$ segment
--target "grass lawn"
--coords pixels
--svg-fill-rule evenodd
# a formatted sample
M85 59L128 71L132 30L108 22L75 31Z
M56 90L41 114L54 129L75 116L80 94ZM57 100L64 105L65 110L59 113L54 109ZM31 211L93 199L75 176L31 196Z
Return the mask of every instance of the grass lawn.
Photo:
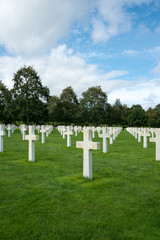
M72 136L72 148L67 148L66 139L62 139L60 133L55 129L46 140L46 144L41 144L41 139L35 143L36 155L36 163L28 162L28 141L23 141L19 130L16 130L10 139L6 136L4 138L4 153L0 153L0 240L103 240L160 240L160 162L155 162L155 143L149 143L147 149L143 149L143 143L138 143L138 141L126 131L121 132L115 141L113 145L109 145L109 153L105 154L102 151L102 139L97 137L92 140L101 142L101 150L92 151L93 167L93 180L86 179L82 177L82 149L76 149L76 141L82 141L82 134L80 133L78 137Z

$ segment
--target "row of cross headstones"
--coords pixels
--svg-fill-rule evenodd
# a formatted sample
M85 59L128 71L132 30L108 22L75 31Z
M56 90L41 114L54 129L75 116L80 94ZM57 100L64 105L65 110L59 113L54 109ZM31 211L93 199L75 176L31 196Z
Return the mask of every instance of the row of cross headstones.
M104 127L96 127L98 128L92 127L88 127L74 126L76 127L68 126L58 126L57 129L65 139L65 135L67 135L67 146L71 148L71 135L73 135L73 129L76 137L79 132L83 132L83 141L77 141L76 143L76 147L78 148L82 148L83 150L83 176L92 179L92 149L100 149L100 143L98 142L92 142L92 138L96 137L95 136L95 133L97 130L99 137L103 138L103 152L106 153L108 152L108 145L107 138L111 139L110 140L110 144L113 144L113 142L120 132L121 132L122 128L116 127L108 127L110 128ZM43 126L32 126L20 125L19 128L21 132L23 137L21 138L24 140L28 140L29 142L29 149L28 160L34 162L35 160L35 140L39 140L39 136L35 134L35 129L40 133L41 131L42 135L42 143L45 143L45 138L44 134L48 135L53 129L53 127L49 125L50 126L41 125ZM0 125L0 137L2 141L1 142L1 152L3 152L3 137L5 134L5 130L4 125ZM28 129L29 127L29 134L25 136L25 133Z
M59 132L60 132L64 139L67 134L67 147L71 147L71 134L72 136L75 132L75 136L77 136L77 132L82 132L86 129L90 129L92 133L92 138L95 138L95 132L98 132L98 136L102 138L103 138L103 151L104 153L108 152L108 145L107 138L111 139L109 140L110 144L113 144L113 140L115 140L115 139L118 135L122 129L123 128L115 127L83 127L83 128L80 126L58 126L57 128Z
M29 126L29 127L26 125L20 125L19 128L22 134L22 139L24 140L28 140L29 142L29 152L28 157L29 155L29 161L35 161L35 150L34 141L38 140L39 138L39 136L35 135L35 129L40 133L41 131L42 135L42 143L45 143L45 133L47 137L51 132L53 130L53 126L49 125L35 126ZM0 127L0 152L3 152L3 136L7 135L6 134L5 129L5 125L1 124ZM9 127L12 125L7 125L6 128L9 131L11 131L13 128ZM26 135L25 132L28 131L29 129L29 135ZM14 131L16 128L16 126L14 124ZM11 137L10 133L8 135L8 137Z
M6 125L6 126L2 124L0 126L0 152L3 152L3 136L5 136L6 135L5 128L8 132L8 137L10 138L11 137L11 133L13 133L15 131L16 127L16 125L12 124L13 125L10 124Z
M155 157L156 161L160 161L160 129L158 128L139 128L129 127L125 129L131 134L137 139L138 139L138 142L141 142L141 137L143 137L143 148L147 148L148 147L147 143L148 143L147 139L149 136L149 141L151 142L155 142L156 145L155 150L156 152Z
M92 179L92 152L93 148L95 150L100 149L100 143L98 142L92 142L92 138L96 137L95 136L95 132L97 131L99 137L103 138L103 152L106 153L108 152L108 145L107 138L111 139L110 140L110 144L113 144L113 142L120 132L121 132L122 128L116 127L108 127L110 128L104 127L96 127L98 128L92 127L86 127L76 126L74 127L70 126L64 127L66 126L58 126L57 129L65 139L65 135L67 135L67 147L71 147L71 137L74 133L75 131L75 136L77 136L77 132L83 132L83 141L77 141L76 143L76 147L78 148L82 148L83 150L83 176Z

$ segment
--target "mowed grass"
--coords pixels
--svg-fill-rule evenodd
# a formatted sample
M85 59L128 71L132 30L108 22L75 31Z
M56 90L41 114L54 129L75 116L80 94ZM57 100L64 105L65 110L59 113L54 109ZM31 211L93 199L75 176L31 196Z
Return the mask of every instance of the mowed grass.
M103 240L160 240L160 162L155 162L155 143L149 143L147 149L143 149L142 142L138 144L137 140L126 131L122 131L115 140L113 145L109 145L109 151L106 155L102 151L102 139L97 137L92 140L101 142L101 150L96 150L92 151L93 167L93 180L86 179L82 177L83 157L83 153L82 149L76 149L76 141L80 141L83 137L81 132L78 137L72 136L72 148L67 148L66 139L62 139L60 133L55 129L46 140L46 144L41 144L41 139L35 143L36 159L34 163L28 161L28 141L22 141L22 136L18 129L10 138L4 136L4 153L0 153L0 240L76 240Z

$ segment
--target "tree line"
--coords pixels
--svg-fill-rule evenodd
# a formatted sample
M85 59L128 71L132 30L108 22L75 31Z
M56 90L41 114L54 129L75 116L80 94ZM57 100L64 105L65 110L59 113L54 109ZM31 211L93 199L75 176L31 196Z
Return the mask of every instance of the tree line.
M15 73L13 77L13 87L10 91L2 81L0 81L0 122L5 124L10 123L19 124L23 123L28 124L45 124L49 123L56 126L62 124L67 125L71 124L78 125L103 125L116 126L116 125L125 127L129 126L144 127L142 126L151 127L160 127L160 104L145 111L140 104L129 107L125 104L122 104L119 99L116 99L115 103L111 105L108 101L107 93L103 91L100 86L95 86L88 88L85 92L84 91L79 99L71 86L66 87L59 96L51 95L48 87L42 85L42 82L40 77L32 66L24 66Z

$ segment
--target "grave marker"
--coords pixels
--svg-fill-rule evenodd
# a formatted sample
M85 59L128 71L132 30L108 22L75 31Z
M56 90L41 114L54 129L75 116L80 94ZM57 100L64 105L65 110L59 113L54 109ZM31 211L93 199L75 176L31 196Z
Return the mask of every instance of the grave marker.
M8 135L9 139L11 136L11 129L12 129L10 124L7 125Z
M42 133L42 142L44 145L45 141L45 136L46 130L45 125L42 125L41 128L40 132Z
M155 150L156 148L155 152L156 150L156 161L160 161L160 130L159 130L155 132L156 136L155 138L150 138L149 141L151 142L155 142L156 145Z
M145 129L144 127L143 132L142 131L140 135L143 136L143 148L147 148L147 136L150 136L149 132L148 134L146 127Z
M27 135L25 136L25 140L28 140L29 142L29 154L28 158L29 156L29 161L30 161L34 162L35 160L35 141L39 140L39 136L35 135L35 131L34 126L29 126L29 135Z
M100 143L98 142L92 142L92 130L90 129L83 129L83 141L77 141L76 143L76 147L79 148L83 148L83 175L84 177L92 179L92 149L96 149L94 150L100 149Z
M5 136L6 135L4 126L2 123L0 126L0 152L3 152L3 136Z
M71 147L71 135L73 135L72 127L71 126L67 126L67 131L63 133L66 135L67 135L67 147Z
M108 132L108 128L106 127L102 127L102 134L99 134L99 137L102 138L103 138L103 152L106 153L108 152L108 143L107 138L109 137Z

